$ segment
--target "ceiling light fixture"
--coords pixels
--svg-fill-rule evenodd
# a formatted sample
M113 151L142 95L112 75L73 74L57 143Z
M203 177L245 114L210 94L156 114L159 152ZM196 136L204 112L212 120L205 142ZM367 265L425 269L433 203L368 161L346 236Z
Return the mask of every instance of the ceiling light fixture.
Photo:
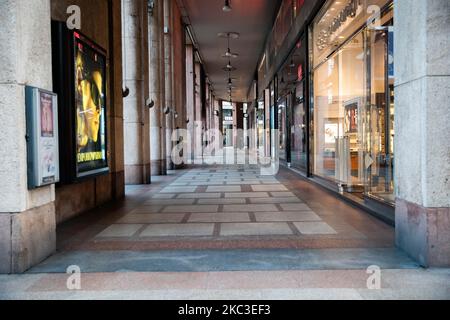
M224 58L236 58L240 55L236 53L232 53L230 47L230 38L232 37L232 33L228 33L226 34L228 47L226 53L223 55L221 56Z
M240 55L236 53L232 53L230 48L228 47L227 51L226 52L222 57L225 58L238 58L239 56Z
M224 71L229 72L237 70L234 66L232 66L230 59L226 67L223 68Z
M230 3L232 1L228 0L225 0L225 3L223 9L224 12L230 12L232 9Z

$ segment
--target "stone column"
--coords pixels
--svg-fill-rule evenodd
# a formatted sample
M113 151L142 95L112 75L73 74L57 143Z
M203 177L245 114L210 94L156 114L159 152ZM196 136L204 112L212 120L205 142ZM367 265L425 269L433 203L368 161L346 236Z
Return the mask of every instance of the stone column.
M173 18L172 14L173 8L173 0L164 0L164 29L165 63L165 91L166 107L170 108L170 113L167 114L165 118L166 128L166 135L165 139L166 147L166 158L167 170L174 170L174 165L171 159L171 153L173 148L172 135L174 127L174 116L175 110L174 99L173 76L173 45L172 41L173 25Z
M172 10L172 30L171 34L172 40L172 78L174 110L174 116L173 129L178 130L175 137L176 141L172 141L173 145L182 148L179 144L181 140L182 129L186 129L186 105L185 100L186 96L185 91L185 81L186 76L185 65L186 58L185 51L185 36L186 32L182 22L181 10L179 9L176 1L173 1ZM175 164L175 170L184 168L184 163L182 162Z
M161 55L163 45L162 41L163 27L162 14L163 0L155 0L152 14L149 18L149 63L149 79L150 98L154 103L154 107L150 109L150 124L151 172L153 176L165 175L165 164L162 155L161 121L164 108L164 99L162 99L163 94L164 94L162 82L164 81L161 75L162 62L163 58Z
M209 88L208 79L206 79L205 90L205 125L205 139L209 145L210 141L210 133L209 129L211 128L210 115L211 102L210 101L210 92Z
M214 129L217 131L221 130L220 129L220 113L219 115L216 113L220 112L220 104L219 100L216 99L218 98L214 98L214 110L213 114L214 120Z
M2 0L0 4L0 17L2 32L0 32L0 137L0 175L1 179L0 190L0 273L21 273L43 260L55 251L56 246L55 221L55 185L32 190L27 189L27 164L25 102L25 84L52 91L52 65L50 0L29 1L25 0Z
M111 156L112 194L114 199L118 199L124 197L125 193L124 158L124 142L123 111L123 98L122 85L123 81L122 56L122 4L121 0L114 0L109 2L109 8L112 17L109 22L111 35L110 36L109 50L110 70L111 75L110 80L110 96L112 108L109 117L111 134L110 136Z
M195 161L197 161L199 157L201 158L203 153L202 146L202 130L203 125L202 120L202 111L201 88L201 65L199 62L195 62L194 73L195 71L195 82L194 86L195 98L195 111L194 134L194 153Z
M450 267L450 114L449 110L450 92L450 2L446 0L396 0L394 4L395 8L395 102L395 174L397 203L396 208L396 244L423 266L428 267Z
M125 180L126 184L142 184L150 183L150 167L149 110L146 104L148 93L148 21L147 0L137 0L135 1L123 1L124 19L123 45L124 49L123 63L124 67L124 83L130 90L129 96L124 99L124 134L125 156Z
M160 75L161 97L160 96L161 104L162 108L160 114L160 149L161 175L167 175L166 148L166 115L164 111L167 105L166 102L166 90L165 79L166 75L165 52L165 30L164 32L165 24L165 9L164 0L158 0L159 4L158 8L159 22L161 27L160 31Z
M223 119L224 121L223 116L223 102L221 99L219 102L219 129L222 134L223 132Z
M194 50L193 45L186 45L186 116L189 121L187 124L187 129L190 135L190 149L188 152L188 161L194 161L194 154L193 150L194 144L194 136L195 114L195 83L194 60Z

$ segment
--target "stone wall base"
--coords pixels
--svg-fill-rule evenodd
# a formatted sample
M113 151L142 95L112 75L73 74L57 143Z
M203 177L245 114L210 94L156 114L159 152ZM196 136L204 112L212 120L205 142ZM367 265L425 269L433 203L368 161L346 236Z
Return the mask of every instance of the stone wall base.
M56 251L56 230L55 205L53 202L21 213L0 213L0 274L22 273L44 260Z
M397 199L396 206L396 245L403 250L419 263L422 267L450 267L450 208L427 208L401 199Z

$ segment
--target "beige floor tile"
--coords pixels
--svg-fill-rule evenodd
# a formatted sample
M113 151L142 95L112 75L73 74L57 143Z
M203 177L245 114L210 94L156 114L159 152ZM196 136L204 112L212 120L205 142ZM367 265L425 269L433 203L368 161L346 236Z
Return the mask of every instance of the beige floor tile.
M129 214L115 223L120 224L141 224L162 223L181 223L185 215L186 214L171 214L166 213L162 214Z
M244 204L246 203L246 199L236 198L230 198L224 199L220 198L222 199L200 199L198 200L198 204L218 204L216 205L225 204Z
M268 184L266 185L252 185L252 190L257 192L274 191L288 191L288 190L284 185L280 185Z
M195 186L182 186L178 187L167 187L162 190L161 193L192 193L196 191L197 187Z
M258 212L260 213L255 213L256 220L259 222L279 222L288 221L292 222L315 221L321 221L322 219L316 214L312 212L305 211L301 212L281 212L265 213Z
M250 199L251 204L252 203L259 204L267 203L265 204L273 204L292 203L302 203L302 201L296 197L281 198L277 197L278 198L273 197L271 198L258 198Z
M250 222L250 218L248 214L246 213L193 213L188 221L189 223L194 222L217 222Z
M185 194L181 194L176 197L179 199L190 199L207 198L219 198L221 197L221 193L187 193Z
M272 204L246 204L244 205L224 205L224 212L262 212L273 211L273 212L277 211L277 208Z
M239 192L241 191L241 187L239 186L210 186L207 188L207 192Z
M285 211L312 211L312 209L307 205L303 203L289 203L285 204L280 204L281 208Z
M158 224L149 226L141 232L140 237L163 237L186 236L212 236L214 231L214 223L189 223L187 224Z
M223 223L221 226L221 236L241 236L280 235L293 235L292 231L287 223Z
M292 192L270 192L271 196L274 197L296 197L296 195Z
M143 224L113 224L103 231L96 236L97 238L116 237L130 237L134 235L137 231L143 227Z
M172 213L194 213L207 212L205 213L213 212L217 212L219 207L218 205L182 205L178 206L168 206L163 209L163 212Z
M191 205L194 203L195 199L150 199L143 204L148 205L159 205L163 206L170 205Z
M268 193L266 192L242 192L240 193L225 193L225 198L265 198L269 197Z
M305 235L332 235L337 234L337 232L325 222L295 222L294 224L296 227L300 232L301 233Z

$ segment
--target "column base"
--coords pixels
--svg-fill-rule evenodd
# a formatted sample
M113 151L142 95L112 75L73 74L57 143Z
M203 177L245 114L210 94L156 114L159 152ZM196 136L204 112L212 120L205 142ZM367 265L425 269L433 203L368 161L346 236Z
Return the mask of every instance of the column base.
M0 213L0 274L13 274L22 273L26 271L44 260L56 251L56 232L55 205L53 202L46 205L15 214L5 213Z
M154 176L163 176L167 175L167 170L166 161L165 159L163 160L152 160L150 164L151 168L151 175Z
M128 185L132 185L149 184L151 183L150 174L150 164L146 164L144 165L125 165L125 184Z
M416 204L401 199L397 199L396 206L396 243L398 247L402 249L423 267L450 267L450 208L426 208Z
M173 162L169 160L167 160L167 170L171 170L171 171L175 170L175 166Z

